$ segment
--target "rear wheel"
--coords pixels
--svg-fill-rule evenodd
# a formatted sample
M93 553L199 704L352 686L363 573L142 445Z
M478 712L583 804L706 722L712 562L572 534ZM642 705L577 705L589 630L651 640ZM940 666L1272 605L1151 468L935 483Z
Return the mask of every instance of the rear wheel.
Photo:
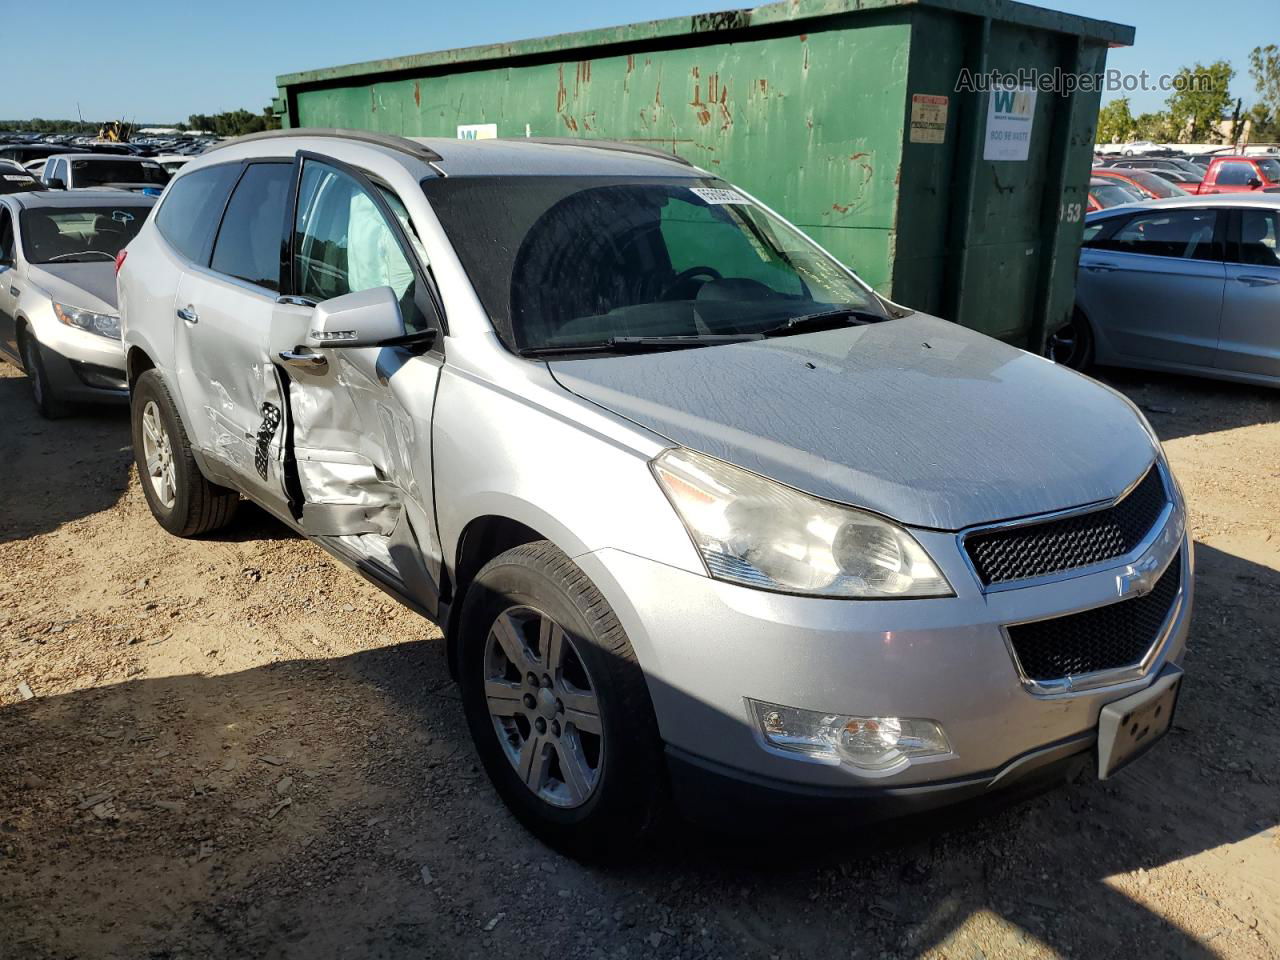
M511 810L534 834L577 857L606 857L633 849L657 818L665 791L665 765L646 682L623 630L606 601L577 566L550 543L541 541L513 548L485 565L467 591L461 615L460 680L464 707L473 738L490 779Z
M34 402L42 417L52 420L67 416L70 412L69 406L57 396L49 380L43 364L38 341L25 326L20 334L20 350L24 368L30 383Z
M157 370L142 373L131 392L131 415L134 453L141 484L153 516L168 532L185 537L197 536L225 526L233 517L239 498L236 492L209 482L203 475L194 459L186 433L168 389Z
M1076 370L1086 370L1092 365L1094 352L1093 337L1089 322L1077 308L1070 319L1049 334L1045 346L1045 356L1055 362Z

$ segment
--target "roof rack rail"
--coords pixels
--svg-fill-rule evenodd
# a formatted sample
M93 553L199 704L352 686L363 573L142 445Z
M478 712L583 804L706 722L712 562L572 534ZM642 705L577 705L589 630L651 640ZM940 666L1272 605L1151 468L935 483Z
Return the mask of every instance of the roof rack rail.
M514 138L505 139L553 145L582 146L599 149L633 153L674 161L690 167L694 166L690 161L678 155L652 147L621 141L568 137L538 137Z
M440 162L443 158L431 148L407 138L389 134L367 131L336 128L290 128L281 130L261 131L225 140L209 148L206 153L225 147L243 143L287 137L324 137L352 140L398 151L428 162Z

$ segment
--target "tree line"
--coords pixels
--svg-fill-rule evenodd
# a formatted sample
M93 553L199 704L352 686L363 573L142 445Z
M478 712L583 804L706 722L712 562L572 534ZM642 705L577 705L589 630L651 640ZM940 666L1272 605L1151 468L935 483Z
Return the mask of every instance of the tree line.
M1128 97L1118 98L1101 107L1096 140L1100 143L1127 142L1135 140L1194 143L1216 140L1220 136L1219 125L1226 120L1251 121L1251 141L1256 142L1280 142L1280 46L1269 44L1255 48L1250 52L1248 72L1254 84L1256 99L1246 109L1243 98L1233 98L1229 87L1236 74L1234 67L1223 59L1204 66L1198 62L1179 71L1175 90L1166 101L1166 110L1133 115Z
M127 124L134 129L149 127L173 127L179 130L206 131L223 138L280 128L280 119L268 108L258 113L240 109L213 114L191 114L185 123L141 122ZM95 136L104 125L105 121L59 120L34 118L28 120L12 120L0 121L0 132L28 132L32 133Z

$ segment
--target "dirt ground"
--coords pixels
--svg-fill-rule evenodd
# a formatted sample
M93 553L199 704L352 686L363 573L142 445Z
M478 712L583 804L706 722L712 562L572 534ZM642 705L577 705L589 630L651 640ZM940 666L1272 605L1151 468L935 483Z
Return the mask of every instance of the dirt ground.
M603 870L557 857L521 830L493 795L470 746L437 631L256 509L245 507L230 530L203 542L174 539L152 521L131 468L127 419L120 409L48 424L35 416L22 375L0 363L0 958L456 957L660 958L941 957L1280 957L1280 392L1129 373L1107 374L1150 414L1188 496L1197 543L1198 601L1177 727L1156 752L1109 783L1077 783L998 813L820 840L774 842L773 830L725 839L673 827L640 863Z

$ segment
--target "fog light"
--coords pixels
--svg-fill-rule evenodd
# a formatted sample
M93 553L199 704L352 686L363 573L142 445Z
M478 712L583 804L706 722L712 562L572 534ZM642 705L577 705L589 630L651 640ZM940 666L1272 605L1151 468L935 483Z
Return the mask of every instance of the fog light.
M941 726L932 720L890 717L865 717L828 714L748 699L748 704L767 743L776 748L829 762L841 762L862 770L882 771L918 760L952 754L951 746Z

